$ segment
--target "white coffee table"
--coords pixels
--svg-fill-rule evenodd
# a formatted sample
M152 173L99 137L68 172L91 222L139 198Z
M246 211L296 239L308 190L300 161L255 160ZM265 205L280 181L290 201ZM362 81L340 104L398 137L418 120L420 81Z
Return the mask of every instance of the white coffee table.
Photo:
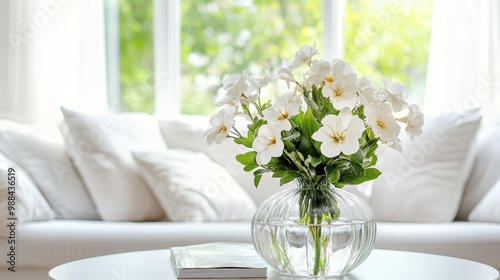
M489 266L476 262L455 258L428 254L398 251L382 250L374 250L366 261L350 273L338 279L345 280L388 280L392 279L419 280L495 280L499 278L499 271ZM176 279L170 264L170 250L153 250L116 254L79 260L57 266L49 271L49 279L60 280L101 279L106 280L161 280ZM291 279L288 277L281 277L270 270L268 279Z

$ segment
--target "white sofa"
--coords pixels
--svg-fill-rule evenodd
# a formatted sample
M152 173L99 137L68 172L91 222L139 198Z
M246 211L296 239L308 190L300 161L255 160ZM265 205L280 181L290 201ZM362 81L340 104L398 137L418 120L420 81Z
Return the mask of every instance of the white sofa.
M15 231L16 247L16 272L10 272L7 253L9 244L6 239L0 240L0 279L46 279L48 271L55 266L69 261L101 255L132 251L153 249L223 240L232 241L251 242L250 225L249 221L225 222L114 222L96 220L51 219L44 221L33 221L20 223ZM480 162L500 157L500 149L493 150L491 154L481 154L481 140L478 145L471 162L475 164L465 172L466 179L461 190L465 187L465 195L460 194L462 208L455 212L462 216L463 222L456 219L451 222L401 222L379 221L375 248L413 251L439 254L473 260L494 266L500 270L500 223L475 221L466 221L469 213L494 184L489 182L489 187L476 188L470 184L474 177L484 178L484 165ZM178 119L160 121L161 128L169 149L185 149L202 152L228 170L257 204L280 189L276 180L265 176L258 190L254 188L252 175L238 168L234 156L241 149L236 145L228 141L221 145L207 146L201 136L207 127L206 118L200 117L183 117ZM482 131L484 135L496 134L500 137L500 128L496 125L491 125ZM500 171L498 175L490 181L500 178ZM457 178L464 174L456 174Z

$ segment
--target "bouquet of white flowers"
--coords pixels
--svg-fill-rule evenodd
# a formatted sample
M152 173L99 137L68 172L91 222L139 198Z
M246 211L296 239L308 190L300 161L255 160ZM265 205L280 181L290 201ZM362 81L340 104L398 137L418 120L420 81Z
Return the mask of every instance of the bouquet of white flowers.
M254 170L255 186L259 184L262 174L269 171L284 184L298 178L316 183L326 179L338 188L346 184L354 185L377 178L381 173L374 167L377 160L375 153L379 142L401 151L399 135L401 128L398 122L406 125L405 130L412 139L421 133L424 120L418 106L407 104L408 92L404 85L383 80L384 88L376 89L365 76L359 78L347 63L339 59L329 61L312 59L319 53L315 45L302 47L295 55L295 60L289 64L286 59L276 71L266 73L262 78L254 78L248 70L241 74L234 74L225 79L223 86L226 95L215 105L224 107L210 118L211 127L205 134L209 143L220 143L227 138L234 138L235 142L252 150L237 156L237 160L245 166L245 172ZM273 80L283 80L294 88L278 97L273 103L261 101L261 91ZM247 132L243 134L236 129L235 124L237 116L243 116L250 121ZM302 68L307 70L300 74L293 73Z

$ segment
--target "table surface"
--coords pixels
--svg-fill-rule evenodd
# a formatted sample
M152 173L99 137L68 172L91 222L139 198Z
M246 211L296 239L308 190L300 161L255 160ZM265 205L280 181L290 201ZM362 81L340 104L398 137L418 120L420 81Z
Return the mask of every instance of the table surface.
M383 250L374 250L365 262L346 275L338 278L344 280L382 279L387 280L395 279L418 280L424 279L429 280L495 280L499 278L499 271L492 267L479 263L462 259L436 255L410 252ZM170 263L170 250L153 250L116 254L79 260L57 266L49 271L49 279L60 280L100 279L111 280L160 280L176 279ZM268 279L282 280L291 278L277 275L270 269L268 273Z

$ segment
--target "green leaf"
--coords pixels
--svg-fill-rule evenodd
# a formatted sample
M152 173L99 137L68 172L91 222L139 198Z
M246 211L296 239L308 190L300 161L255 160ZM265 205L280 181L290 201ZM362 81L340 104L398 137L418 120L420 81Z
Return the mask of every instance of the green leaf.
M337 183L340 177L340 171L337 169L335 169L328 172L327 173L327 177L330 183L334 184Z
M318 117L319 119L320 113L318 110L318 107L313 100L304 96L304 99L307 105L308 109L306 113L307 116L307 112L310 112L313 117Z
M283 142L285 146L288 151L292 151L295 150L295 147L293 143L289 141L286 140L284 141Z
M248 148L252 148L253 139L252 139L245 137L238 137L240 138L235 138L234 141L237 144L242 145Z
M261 179L262 179L262 175L255 175L254 178L254 184L256 188L257 188L260 183Z
M246 165L245 164L244 171L249 172L253 170L258 167L259 167L259 165L255 163L256 164L250 164Z
M314 116L309 107L304 115L301 126L303 135L305 139L301 139L300 146L308 152L305 154L309 154L313 151L312 146L317 151L313 155L320 154L320 147L321 143L317 142L312 139L312 135L321 127L321 125Z
M369 168L365 170L364 176L363 178L367 180L365 181L373 180L379 177L382 173L378 169L374 168Z
M319 154L317 149L307 137L303 136L300 141L297 150L301 151L301 153L310 155L314 156L318 156ZM318 149L320 144L318 141Z
M369 168L365 170L364 175L365 176L360 177L351 175L343 176L339 179L339 183L344 184L357 185L367 181L373 180L377 178L381 173L378 169L374 168Z
M291 120L296 126L300 126L302 123L303 118L304 114L304 112L303 111L299 111L301 112L297 115L291 118Z
M304 115L302 122L302 127L303 133L306 137L310 138L314 132L316 132L320 127L321 126L314 116L310 108L309 107Z
M306 160L305 159L302 153L298 151L296 151L295 154L297 155L298 159L300 159L302 162Z
M254 178L254 184L256 188L257 188L261 180L262 176L262 175L267 171L263 169L258 169L253 172Z
M364 113L364 107L365 106L361 105L356 108L355 109L352 113L354 114L352 115L357 115L359 118L363 120L365 118Z
M249 134L251 133L253 137L253 135L257 135L257 132L260 127L264 124L265 124L265 121L262 119L254 118L253 123L247 126L249 130Z
M296 130L293 134L286 136L283 138L281 139L284 141L292 141L297 139L302 135L297 131Z
M274 172L273 173L272 177L275 178L279 178L283 176L285 172L284 170L280 169L276 169L272 171Z
M281 178L280 181L280 186L281 186L292 181L298 177L298 173L296 172L285 172Z
M262 105L261 109L262 111L270 107L271 106L271 102L270 100L265 103L263 104Z
M364 175L365 170L364 169L359 163L351 162L351 168L355 176L359 177L363 177Z
M365 156L361 150L359 150L354 154L348 156L348 157L351 162L360 163L362 163L365 157Z
M321 165L322 161L321 157L312 157L311 161L311 165L314 167L317 167L320 163Z
M374 154L370 157L371 159L368 165L363 167L365 167L365 168L369 166L373 166L376 165L377 161L378 161L378 157Z
M256 154L258 154L254 151L250 151L244 154L239 154L236 156L236 160L242 164L246 166L246 165L257 164L256 161Z

